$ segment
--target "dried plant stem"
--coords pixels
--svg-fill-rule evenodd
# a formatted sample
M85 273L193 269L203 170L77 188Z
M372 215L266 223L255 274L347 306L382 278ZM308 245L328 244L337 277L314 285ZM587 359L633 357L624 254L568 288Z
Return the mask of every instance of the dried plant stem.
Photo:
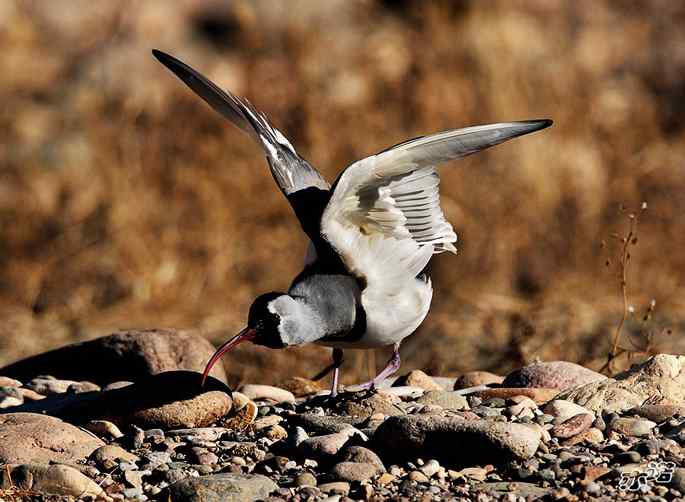
M617 356L618 346L623 328L628 314L627 274L629 258L629 247L634 236L635 230L636 218L631 218L631 228L628 236L624 239L620 263L621 274L620 289L623 307L620 321L616 328L613 339L612 348L610 355L611 360Z
M619 240L622 242L621 251L618 262L620 283L620 294L622 301L622 311L621 318L614 332L611 349L608 355L606 364L603 366L602 371L607 370L612 373L612 364L615 359L626 351L619 346L623 329L627 319L630 309L628 301L628 268L631 257L630 251L630 247L637 244L637 227L640 213L648 208L645 202L643 203L638 213L633 213L629 214L630 224L628 234Z

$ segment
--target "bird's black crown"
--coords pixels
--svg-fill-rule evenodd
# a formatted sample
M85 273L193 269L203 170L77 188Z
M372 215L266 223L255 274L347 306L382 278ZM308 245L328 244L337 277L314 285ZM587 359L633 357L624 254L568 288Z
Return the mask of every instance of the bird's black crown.
M279 327L281 320L279 315L269 311L268 306L270 302L279 297L285 293L273 292L260 295L252 304L249 311L248 320L248 327L252 328L256 330L256 336L253 343L271 348L283 348L284 344L280 336Z

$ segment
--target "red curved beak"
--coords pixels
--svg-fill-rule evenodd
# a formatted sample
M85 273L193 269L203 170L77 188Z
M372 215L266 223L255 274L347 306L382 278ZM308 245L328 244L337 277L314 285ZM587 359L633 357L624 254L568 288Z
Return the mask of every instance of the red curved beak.
M255 339L256 334L256 330L248 327L244 329L239 333L220 346L208 362L203 373L202 386L204 386L206 379L214 364L226 353L242 342Z

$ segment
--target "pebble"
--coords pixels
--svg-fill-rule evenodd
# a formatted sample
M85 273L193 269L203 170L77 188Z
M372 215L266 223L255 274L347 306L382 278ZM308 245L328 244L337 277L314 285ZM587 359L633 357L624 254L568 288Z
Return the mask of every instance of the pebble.
M671 486L677 490L682 494L685 495L685 468L680 467L675 469L671 481Z
M323 390L321 384L315 381L300 377L291 377L280 384L278 388L286 390L290 392L296 397L303 397L315 394Z
M604 441L604 434L598 429L591 427L586 431L581 433L566 440L561 444L564 446L572 446L578 444L584 443L589 444L598 444Z
M22 382L18 380L8 377L4 376L0 376L0 387L20 387L22 386Z
M334 457L344 445L355 435L364 439L363 433L354 428L350 427L340 432L309 438L300 443L298 448L301 454L307 457L319 460Z
M445 409L458 410L463 410L469 408L466 397L458 395L451 391L437 390L429 390L422 395L417 401L419 403L429 405L436 405Z
M396 476L388 472L382 474L381 475L378 480L378 484L382 486L386 485L395 481L396 477Z
M89 459L93 461L100 468L107 471L111 470L117 466L121 461L128 462L136 462L140 459L138 456L125 450L122 447L112 444L99 447L90 455Z
M330 472L335 479L351 482L360 482L365 481L380 473L378 466L367 462L354 462L344 461L334 465Z
M361 463L368 463L374 465L379 473L381 472L385 472L385 467L379 456L373 451L362 446L347 446L340 452L340 460L345 461Z
M103 389L104 391L120 389L131 385L135 382L131 382L133 381L117 380L119 381L112 382L104 386Z
M431 459L422 466L421 465L420 471L424 474L429 478L433 477L437 474L441 467L438 461L434 459Z
M5 395L0 398L0 409L9 408L22 405L24 401L22 396L17 392L18 397L11 395Z
M656 425L656 423L649 420L638 418L617 417L613 419L608 426L610 430L627 436L640 437L648 436Z
M685 404L680 405L670 404L647 404L629 410L629 413L638 415L649 420L656 422L663 422L675 417L685 417Z
M387 416L404 415L404 411L399 405L401 402L399 398L391 393L392 389L398 388L392 388L368 395L344 401L340 408L340 412L352 417L367 418L375 414L383 414Z
M317 487L324 493L331 493L338 494L346 496L350 490L350 483L343 481L339 481L335 482L331 482L322 484Z
M274 386L254 384L246 384L239 389L241 393L250 399L256 401L261 400L270 401L275 403L288 402L295 402L295 397L292 392Z
M317 480L315 476L309 472L305 472L298 474L295 480L296 486L300 486L317 487Z
M388 396L392 396L400 398L410 398L414 399L422 396L426 392L423 388L415 386L395 386L387 389L383 389L383 393Z
M207 441L217 441L222 435L226 433L229 429L222 427L199 427L197 428L190 428L174 429L166 431L165 435L170 437L178 438L176 437L196 438Z
M541 387L562 390L600 381L607 380L606 376L586 368L577 364L565 361L553 361L547 362L534 363L513 371L507 375L502 384L503 387Z
M77 382L70 380L61 380L50 377L37 377L32 379L25 384L25 388L32 390L40 394L45 396L49 395L65 393L72 384L77 384Z
M228 417L223 423L226 429L234 431L241 431L246 430L249 426L253 424L258 414L258 408L256 404L248 398L243 396L243 399L240 400ZM233 393L233 398L235 399L237 393Z
M429 478L423 472L416 470L414 470L409 473L408 478L409 480L414 481L418 483L429 483Z
M485 371L472 371L463 374L455 381L453 389L458 390L483 385L500 384L504 381L504 377Z
M592 415L585 413L581 413L565 420L565 421L554 426L550 432L552 436L562 439L568 438L584 432L590 428L594 420Z
M523 395L530 398L538 404L546 403L556 397L559 391L553 388L511 388L499 387L477 392L475 395L485 400L494 397L506 399L514 396Z
M544 406L543 411L544 413L555 417L555 423L559 424L566 421L572 417L582 414L586 414L591 416L593 421L595 420L595 415L587 409L577 404L567 400L555 399Z
M273 441L283 440L288 438L288 433L286 429L281 426L277 424L267 428L264 432L265 436L266 437Z
M105 420L91 420L83 426L86 429L101 437L112 439L122 438L123 434L119 428L113 423L109 421Z
M393 387L402 386L408 386L415 387L430 391L433 390L443 390L442 386L435 382L431 377L421 370L414 370L400 377L393 383Z
M101 391L101 387L96 384L92 382L84 381L79 382L75 382L69 385L66 392L75 394L91 392L97 392Z
M283 420L281 416L275 415L272 415L257 419L253 422L252 426L255 431L257 431L279 424Z

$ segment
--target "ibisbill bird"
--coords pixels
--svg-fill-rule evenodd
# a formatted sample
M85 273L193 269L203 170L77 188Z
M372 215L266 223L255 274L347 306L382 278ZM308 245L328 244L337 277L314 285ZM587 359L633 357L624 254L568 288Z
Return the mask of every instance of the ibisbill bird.
M332 186L295 149L285 136L247 100L222 89L188 65L161 51L153 50L153 55L211 107L252 138L262 149L273 177L292 207L309 242L303 270L293 280L287 292L269 292L258 297L250 307L246 327L218 348L206 365L203 382L214 364L226 353L245 341L272 348L282 348L314 343L333 348L333 377L331 396L336 396L344 348L369 349L392 346L394 351L387 365L376 377L360 388L373 388L400 368L400 343L418 328L428 313L433 293L430 278L425 270L434 253L456 252L457 236L442 212L439 194L440 179L435 167L448 161L462 158L505 141L549 127L552 120L532 120L497 123L450 130L409 140L353 163L341 172Z

